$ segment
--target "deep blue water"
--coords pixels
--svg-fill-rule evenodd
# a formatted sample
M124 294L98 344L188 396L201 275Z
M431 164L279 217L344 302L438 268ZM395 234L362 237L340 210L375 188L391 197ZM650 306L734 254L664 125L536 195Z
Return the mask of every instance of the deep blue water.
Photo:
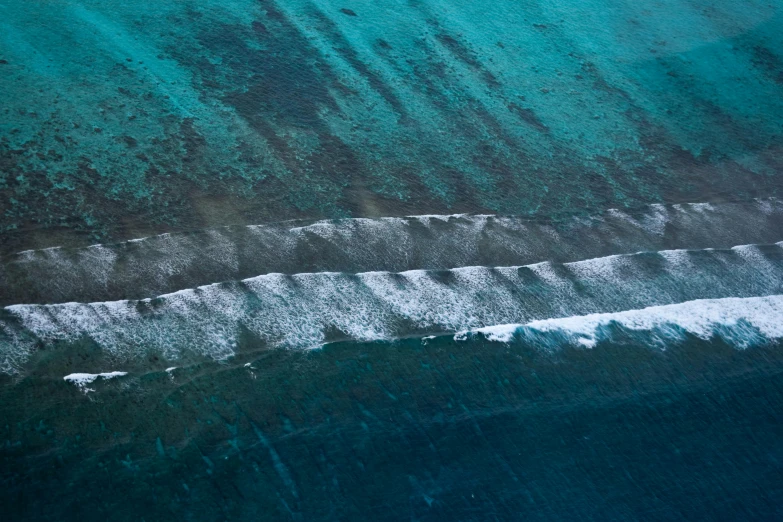
M0 517L4 520L477 520L781 520L783 512L783 3L727 0L547 1L324 0L52 1L5 0L0 10Z
M253 369L206 364L175 371L172 379L164 371L137 376L128 386L108 381L87 397L56 380L32 375L3 393L5 429L3 506L16 519L159 520L285 519L470 520L657 520L664 519L773 520L781 517L783 451L781 415L783 352L777 344L740 351L726 342L689 339L673 344L664 352L640 346L646 337L615 332L617 342L599 344L593 350L569 349L548 354L531 345L450 341L341 344L310 353L275 351L251 358Z

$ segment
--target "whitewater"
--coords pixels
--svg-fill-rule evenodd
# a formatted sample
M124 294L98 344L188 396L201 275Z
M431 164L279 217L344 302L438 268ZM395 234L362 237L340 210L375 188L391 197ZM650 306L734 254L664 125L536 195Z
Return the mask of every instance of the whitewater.
M208 285L144 299L46 305L31 304L6 306L0 319L0 366L5 373L18 373L37 350L79 342L94 343L105 356L115 361L139 360L152 354L173 362L185 356L224 360L237 354L249 337L259 346L307 349L342 340L371 341L457 332L504 324L523 324L559 318L621 312L653 307L714 298L718 307L730 307L726 321L744 319L753 324L770 324L781 318L776 296L781 294L783 278L783 242L766 245L741 245L729 249L673 250L616 255L566 263L545 262L522 266L500 267L471 266L446 270L417 270L398 272L267 274L238 281ZM655 324L681 320L675 316L655 316ZM746 317L731 298L745 298ZM762 335L775 332L765 326Z
M343 272L357 273L375 271L401 272L418 269L449 269L468 266L518 266L544 261L564 262L644 251L679 249L725 248L744 243L773 243L782 237L783 202L773 198L746 202L703 203L652 205L634 210L611 209L596 215L570 217L556 222L521 216L475 215L430 215L368 219L364 218L227 227L188 233L167 234L81 248L52 248L22 252L5 257L0 264L0 305L106 301L147 298L221 281L239 280L268 273Z

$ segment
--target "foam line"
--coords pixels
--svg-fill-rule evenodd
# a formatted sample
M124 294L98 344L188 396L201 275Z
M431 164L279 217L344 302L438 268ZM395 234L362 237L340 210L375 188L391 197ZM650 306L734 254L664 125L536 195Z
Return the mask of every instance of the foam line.
M487 340L510 343L515 337L541 340L546 338L557 341L564 338L576 345L592 347L600 340L607 338L611 334L606 330L612 323L633 331L654 331L659 338L681 338L685 332L706 340L716 335L727 337L738 346L747 346L760 339L783 339L783 294L762 297L707 299L694 300L682 303L611 313L600 313L532 321L526 324L510 324L490 326L455 334L455 340L465 340L476 334L482 334Z
M73 384L86 394L95 390L87 386L99 379L103 379L107 380L119 377L125 376L129 373L120 371L113 371L111 372L105 372L96 374L84 373L74 373L67 375L62 379L65 381Z
M747 245L724 250L675 250L606 257L561 264L548 262L525 266L499 267L467 267L439 271L371 272L356 274L335 273L269 274L236 282L209 285L163 295L153 299L47 305L17 305L6 307L0 317L0 369L17 371L39 345L55 347L58 342L89 339L117 360L136 359L154 351L173 361L185 355L220 359L235 355L240 338L248 333L267 346L310 348L338 339L371 340L452 332L498 324L523 324L536 320L649 307L705 298L750 297L779 293L783 279L783 243L771 245Z
M775 199L741 203L652 205L636 213L611 210L600 215L566 220L560 223L538 222L525 217L481 215L412 216L399 218L357 219L222 228L187 234L166 234L115 244L76 249L55 248L21 253L7 258L0 268L0 304L82 302L144 298L220 281L237 280L268 273L403 271L417 269L447 269L463 266L502 266L523 265L543 261L567 262L610 255L678 248L724 248L741 243L767 243L783 239L783 203Z

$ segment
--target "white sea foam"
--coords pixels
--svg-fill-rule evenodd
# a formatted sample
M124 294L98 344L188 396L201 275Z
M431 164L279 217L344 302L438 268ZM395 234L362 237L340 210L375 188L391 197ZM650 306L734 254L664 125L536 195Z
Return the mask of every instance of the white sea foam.
M330 220L323 220L300 224L294 221L274 223L236 226L226 226L203 230L202 233L220 235L229 231L241 228L257 230L261 229L284 230L295 233L308 231L316 232L320 235L329 236L336 233L337 231L364 226L375 227L380 224L407 225L409 220L425 221L436 220L447 222L456 219L475 220L480 221L495 220L499 222L512 223L517 227L521 223L531 223L530 218L489 214L456 213L458 214L432 214L408 215L403 217L349 218ZM633 222L638 226L651 229L656 234L660 234L662 227L674 217L668 215L673 209L677 213L683 213L692 210L699 213L715 212L723 206L733 205L731 203L718 205L710 203L690 203L666 205L662 204L652 204L647 207L648 213L639 218L632 217L626 211L614 208L604 210L605 215ZM108 248L126 244L177 237L182 235L168 232L155 235L130 239L116 243L90 245L83 248ZM762 213L769 214L781 211L782 202L776 198L753 199L754 206ZM39 249L31 249L17 252L15 256L20 256L40 252L64 249L61 245ZM601 219L600 213L587 219ZM574 221L578 222L586 219L577 217Z
M111 379L127 375L127 372L117 371L110 372L107 372L95 374L85 373L72 373L62 378L66 381L74 384L86 393L95 390L87 387L90 383L91 384L98 379Z
M505 324L503 325L497 325L480 328L472 331L465 331L459 332L454 336L455 340L462 341L467 340L472 332L480 332L489 340L499 342L510 342L520 325L514 324Z
M187 234L163 234L112 245L96 245L80 249L52 248L9 257L7 265L0 265L0 301L31 302L99 301L128 296L140 298L163 294L184 286L193 287L217 281L241 279L251 274L327 271L364 272L376 270L401 271L419 268L442 269L471 265L518 265L546 260L566 261L675 246L716 246L726 248L743 240L766 242L780 239L766 221L783 215L783 202L767 200L763 209L759 204L687 204L671 206L654 205L639 214L613 210L595 216L574 218L557 226L535 222L525 217L462 214L328 220L311 223L287 223L228 227Z
M684 331L703 339L710 339L713 335L725 333L721 330L741 327L746 335L745 341L753 341L759 334L767 339L783 339L783 294L760 297L710 299L696 300L675 304L649 307L642 309L611 313L600 313L577 316L532 321L525 324L508 324L485 327L457 333L454 340L465 340L475 333L481 333L488 340L508 343L517 335L529 337L539 333L562 333L575 344L592 348L600 338L603 329L613 323L630 330L645 331L659 330L666 336L680 337ZM732 340L742 346L747 344L742 338L734 336Z
M16 305L5 308L13 321L0 320L0 370L17 370L36 349L36 345L89 338L114 358L135 358L154 351L173 361L186 354L222 359L235 355L242 332L249 332L267 345L309 349L334 339L379 340L411 335L455 332L496 324L524 324L537 320L643 308L702 298L745 297L779 293L783 276L783 243L762 247L743 247L734 249L648 253L613 256L562 264L550 263L496 268L476 266L437 271L416 270L400 272L269 274L246 279L238 283L214 284L165 294L154 299L49 305ZM498 341L508 336L507 330L487 331ZM671 262L685 255L688 262Z

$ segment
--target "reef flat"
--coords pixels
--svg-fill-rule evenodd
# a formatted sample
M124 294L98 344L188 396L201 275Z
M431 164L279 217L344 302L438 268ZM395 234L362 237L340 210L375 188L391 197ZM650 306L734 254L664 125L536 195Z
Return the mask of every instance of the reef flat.
M519 215L577 213L655 203L736 200L780 194L783 133L783 5L780 1L668 0L657 2L551 2L544 0L480 2L313 0L244 0L168 2L73 0L38 2L9 0L0 7L0 225L1 252L125 239L162 232L297 219L391 216L432 213L483 212Z

